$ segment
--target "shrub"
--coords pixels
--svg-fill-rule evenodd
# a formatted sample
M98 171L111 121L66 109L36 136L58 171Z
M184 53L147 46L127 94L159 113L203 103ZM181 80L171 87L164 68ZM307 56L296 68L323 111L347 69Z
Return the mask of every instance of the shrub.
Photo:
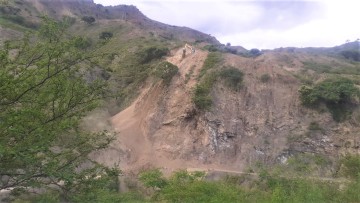
M105 32L101 32L99 36L100 40L101 39L107 40L113 37L113 33L112 32L108 32L104 31Z
M266 73L264 75L263 73L260 77L260 81L264 83L269 82L270 78L270 75Z
M255 48L253 50L252 48L249 52L250 56L255 57L260 56L262 54L260 50Z
M155 169L151 170L140 173L139 180L145 185L143 186L154 188L163 188L165 185L166 187L167 182L165 178L163 178L163 176L162 172L158 169Z
M356 87L352 81L346 78L337 78L333 79L327 79L319 83L312 87L303 85L299 90L300 94L300 98L303 105L313 107L317 106L321 102L325 103L333 117L335 121L340 121L345 120L350 112L347 107L352 101L355 98L359 98L360 94L360 90Z
M80 49L86 49L90 47L91 47L93 42L92 42L91 38L77 37L73 40L75 41L75 46Z
M268 82L271 78L269 74L263 74L262 76L261 74L260 81L264 83Z
M158 77L162 79L167 85L170 84L170 83L172 79L178 72L178 67L166 61L161 63L156 67L154 74Z
M138 58L140 63L143 64L151 62L152 60L159 59L164 56L168 54L169 53L169 49L164 47L149 47L137 53Z
M219 76L225 80L225 84L229 87L234 90L238 90L240 88L243 78L244 74L239 70L233 67L229 67L220 71Z
M219 46L213 45L208 45L204 46L204 49L209 51L210 52L215 52L220 51L218 47Z
M96 21L94 17L92 16L83 16L82 19L83 21L89 24L89 25L94 23Z

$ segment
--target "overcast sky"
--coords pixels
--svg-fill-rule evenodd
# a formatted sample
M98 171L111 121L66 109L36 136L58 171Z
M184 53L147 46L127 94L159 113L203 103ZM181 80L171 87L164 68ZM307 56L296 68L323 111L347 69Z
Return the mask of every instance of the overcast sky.
M192 1L188 0L183 1L177 0L94 0L94 2L105 6L110 5L117 5L121 4L134 5L149 18L171 25L184 26L198 30L216 37L221 43L225 43L229 42L233 45L240 45L248 49L255 48L262 49L293 46L300 47L327 47L342 44L347 40L353 41L360 38L360 0L321 0L313 1L285 0L281 1L277 0L212 0L196 0Z

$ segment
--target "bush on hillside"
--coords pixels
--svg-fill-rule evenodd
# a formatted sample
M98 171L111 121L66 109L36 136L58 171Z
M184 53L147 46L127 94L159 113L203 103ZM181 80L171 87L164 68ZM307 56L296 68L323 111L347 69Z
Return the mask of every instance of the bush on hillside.
M312 107L316 106L320 103L325 103L333 116L334 120L339 121L345 120L350 112L347 107L348 105L352 103L352 100L360 97L360 90L355 86L354 82L346 78L335 78L333 79L327 79L319 83L314 86L302 86L299 91L300 93L300 98L303 105Z
M250 56L255 57L260 56L262 54L260 50L255 48L253 50L252 48L249 52Z
M101 39L107 40L113 37L113 33L111 32L103 31L105 32L101 32L99 36L100 40Z
M213 45L208 45L204 46L204 49L209 51L210 52L215 52L220 51L218 47L219 46Z
M163 79L164 83L168 85L169 85L172 79L178 72L178 67L166 61L161 63L156 67L156 68L154 72L155 76L159 77L159 78Z
M139 59L139 63L143 64L151 62L153 60L159 59L164 56L165 56L169 53L169 49L165 47L149 47L137 53L137 55Z
M264 83L268 82L271 78L269 74L263 74L262 76L261 74L260 81Z
M80 49L84 49L83 50L88 48L92 46L93 42L92 42L91 38L80 37L76 37L74 40L75 46Z
M92 24L96 21L94 17L92 16L83 16L82 19L83 21L90 25L91 24Z
M234 90L238 90L241 86L241 82L242 84L244 74L239 70L234 67L227 67L227 68L220 71L219 76L223 79L224 79L225 84L229 87Z

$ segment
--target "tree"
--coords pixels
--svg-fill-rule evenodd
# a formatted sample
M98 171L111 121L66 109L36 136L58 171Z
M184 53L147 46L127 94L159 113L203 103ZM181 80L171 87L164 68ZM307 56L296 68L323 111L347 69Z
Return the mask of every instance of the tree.
M82 19L83 21L89 24L89 25L94 23L96 21L94 17L92 16L83 16Z
M118 171L109 169L87 158L90 152L107 147L112 138L107 132L93 133L84 132L79 126L80 119L88 112L96 107L101 99L107 95L105 82L98 80L89 81L85 77L85 72L89 71L95 64L94 59L99 55L96 51L90 52L78 47L78 43L83 41L82 37L71 37L66 33L67 23L57 22L44 17L44 23L35 37L25 37L23 41L7 42L0 52L0 174L0 189L14 188L19 189L28 187L35 188L60 188L67 194L75 194L95 186L93 177L98 177L99 182L112 177L117 177Z
M256 57L262 54L260 50L255 48L251 49L249 52L250 56Z

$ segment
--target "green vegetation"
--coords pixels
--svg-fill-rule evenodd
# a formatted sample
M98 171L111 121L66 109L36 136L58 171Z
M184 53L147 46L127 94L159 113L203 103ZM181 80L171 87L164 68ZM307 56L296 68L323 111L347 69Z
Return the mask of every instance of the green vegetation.
M200 72L199 77L200 78L204 76L208 70L215 68L220 65L220 64L223 60L221 53L217 52L213 52L209 53L205 61L204 62L203 66Z
M217 75L214 71L206 75L205 75L205 76L201 82L200 82L195 86L194 95L192 99L197 108L201 110L210 110L210 108L212 104L212 99L210 94L211 92L211 90L216 80L217 76Z
M155 169L151 170L143 172L139 175L139 180L145 185L143 186L149 187L155 189L159 189L163 188L168 184L166 180L163 176L162 172L158 169Z
M342 158L340 162L340 175L357 180L360 180L360 155L352 155L348 154Z
M321 171L325 171L325 168L331 164L330 160L326 159L327 158L322 155L318 154L306 153L299 153L290 157L287 161L287 165L284 165L280 167L280 172L281 170L283 174L296 175L302 175L317 174L321 172Z
M212 99L210 94L212 89L212 88L219 77L222 78L226 86L227 86L231 89L236 91L240 89L242 84L243 77L243 73L239 70L233 67L223 67L225 68L219 71L212 71L206 74L201 81L195 87L193 99L193 101L197 108L201 110L210 110L210 108L212 104Z
M81 19L85 22L90 25L94 23L96 21L94 17L92 16L83 16Z
M99 38L101 39L108 40L113 37L113 33L112 32L104 31L100 33Z
M303 64L305 69L308 69L316 71L314 72L323 73L327 73L331 72L332 68L329 64L322 64L312 61L304 61Z
M358 61L359 63L360 59L360 51L358 50L346 50L342 51L339 53L347 59L353 60L354 61Z
M218 66L219 66L223 59L221 53L216 52L212 52L210 53L209 53L205 61L198 77L201 81L196 85L194 91L194 95L192 99L197 108L201 110L209 110L212 104L212 99L210 94L213 86L217 78L218 74L215 70L211 71L209 70L214 69Z
M221 50L217 47L219 46L213 45L207 45L203 47L205 48L204 49L209 51L210 52L217 52Z
M144 49L137 53L138 59L141 64L149 63L150 62L154 60L159 59L164 56L165 56L169 53L169 49L164 47L148 47Z
M332 115L335 121L342 121L346 119L351 112L349 110L349 106L352 102L352 100L360 97L360 90L356 87L352 81L346 78L342 78L338 77L340 78L327 79L313 86L302 86L299 91L301 100L303 105L311 107L316 107L321 103L325 103Z
M212 104L212 99L210 94L213 86L219 77L222 78L226 86L236 91L241 87L242 82L244 74L241 71L234 67L228 66L230 67L225 67L221 70L216 70L215 68L220 66L220 65L223 60L221 53L217 52L213 52L208 54L208 56L204 63L199 75L200 82L196 85L194 91L194 95L192 99L197 108L201 110L209 110Z
M139 88L148 77L153 74L158 64L163 60L162 56L166 55L170 44L166 41L162 41L156 36L150 36L134 35L130 34L137 26L130 24L124 22L120 22L119 25L95 23L91 26L84 26L84 24L77 23L69 29L74 33L91 39L94 44L98 42L102 43L106 43L98 49L97 53L105 55L107 57L99 57L97 62L100 69L106 70L105 73L111 72L111 76L108 82L110 83L109 88L118 97L111 99L111 105L106 105L112 113L117 112L126 107L137 96ZM99 34L105 31L113 33L115 36L107 40L99 39Z
M218 182L210 182L204 181L205 172L196 172L190 173L186 171L179 171L173 174L170 178L166 179L162 176L161 171L154 171L146 172L140 175L140 179L144 184L145 186L154 188L154 186L161 190L156 190L154 195L152 196L152 200L156 202L162 201L167 202L236 202L243 202L243 198L245 198L245 196L238 192L241 192L237 186ZM151 181L147 181L150 179L148 178L143 178L151 176ZM153 176L154 173L157 176ZM148 184L150 182L153 184Z
M169 85L172 79L178 72L178 67L166 61L165 61L163 62L162 62L155 68L154 75L162 79L166 85Z
M240 89L243 79L244 75L240 70L235 68L236 67L225 67L225 69L222 69L219 73L219 75L224 81L227 86L236 91Z
M28 20L22 16L20 15L21 9L11 5L8 5L4 3L0 4L0 18L3 20L9 21L16 24L24 27L27 28L33 29L38 28L38 24Z
M260 81L263 83L267 83L271 78L269 74L263 74L262 76L261 74Z
M249 53L250 56L255 57L260 56L262 54L260 50L258 49L254 48L250 50Z
M99 55L95 52L88 52L82 48L76 47L81 37L71 37L65 31L68 25L62 22L57 22L44 18L44 23L37 34L31 40L26 37L23 41L9 42L0 51L0 138L0 180L0 189L15 188L13 194L26 194L26 187L44 189L51 185L62 194L63 198L77 202L84 202L83 198L88 198L87 194L94 194L115 191L112 181L117 179L119 173L118 169L110 169L88 159L88 155L92 152L107 147L113 137L108 132L91 133L83 131L79 127L80 120L84 117L86 113L98 106L101 99L108 95L106 82L100 79L87 80L83 71L91 71L96 65L95 60ZM60 182L64 182L60 188L55 186ZM16 49L16 54L9 54Z
M266 171L261 172L259 180L254 180L254 177L244 176L226 176L223 180L217 181L206 181L204 172L193 172L181 171L175 172L170 178L164 178L159 170L155 171L145 172L139 177L148 177L150 173L151 178L140 178L146 187L153 188L150 194L150 202L214 202L218 203L227 202L257 202L262 203L301 202L314 202L318 203L337 202L358 202L360 198L358 194L360 187L359 181L355 178L353 182L347 183L339 183L314 179L298 178L291 178L281 177L277 175L267 173ZM344 188L339 190L340 184ZM148 184L150 179L153 184Z
M304 66L302 66L306 69L312 70L316 72L317 73L321 73L340 74L347 74L360 75L360 67L358 63L359 62L354 62L354 64L350 65L349 64L344 66L343 64L340 64L335 61L324 63L326 62L322 63L317 62L310 60L312 61L304 61L302 62Z

